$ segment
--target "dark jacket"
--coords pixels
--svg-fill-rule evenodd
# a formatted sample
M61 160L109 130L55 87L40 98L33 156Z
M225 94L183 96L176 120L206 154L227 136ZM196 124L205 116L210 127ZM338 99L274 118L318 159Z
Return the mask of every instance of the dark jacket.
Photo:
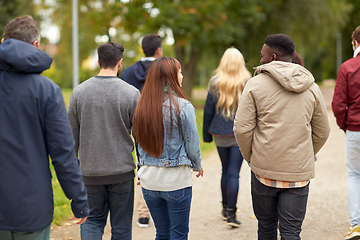
M141 90L145 82L147 76L148 70L152 62L153 61L138 61L132 65L125 70L122 75L121 79L137 88L137 89Z
M337 78L332 104L332 109L336 118L338 126L343 130L346 131L347 129L351 131L360 131L360 96L359 92L360 80L360 52L356 57L348 60L341 65Z
M210 86L206 101L204 109L203 128L203 136L204 142L212 142L212 135L227 137L234 136L233 127L234 123L233 119L225 119L220 113L216 111L216 105L218 101L218 95L212 91Z
M0 230L20 232L29 232L40 231L49 226L53 218L53 197L49 159L50 154L59 181L67 197L72 200L71 206L75 216L80 218L88 215L87 195L85 191L81 173L74 150L74 142L62 95L61 89L49 79L39 74L50 67L52 60L50 56L28 43L13 39L7 39L0 46Z

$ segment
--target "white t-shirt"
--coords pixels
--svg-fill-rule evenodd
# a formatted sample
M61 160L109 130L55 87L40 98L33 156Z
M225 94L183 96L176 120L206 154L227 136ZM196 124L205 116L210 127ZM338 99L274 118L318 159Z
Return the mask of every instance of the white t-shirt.
M160 191L173 191L184 188L188 187L193 186L192 176L192 172L190 166L186 165L182 165L175 167L164 167L143 165L138 171L137 174L140 179L141 186L147 190Z

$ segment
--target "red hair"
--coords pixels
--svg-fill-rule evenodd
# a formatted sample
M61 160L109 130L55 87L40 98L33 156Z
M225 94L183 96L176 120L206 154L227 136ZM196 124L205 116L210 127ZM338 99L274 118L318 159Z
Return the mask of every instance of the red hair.
M166 95L169 99L170 105L170 128L172 132L173 123L172 114L173 107L175 108L179 125L179 136L181 132L181 126L179 104L175 97L185 98L178 79L178 74L181 67L180 63L176 59L169 57L162 57L154 60L149 69L145 83L137 106L135 110L133 121L133 133L142 149L154 157L159 157L163 151L164 145L163 105Z

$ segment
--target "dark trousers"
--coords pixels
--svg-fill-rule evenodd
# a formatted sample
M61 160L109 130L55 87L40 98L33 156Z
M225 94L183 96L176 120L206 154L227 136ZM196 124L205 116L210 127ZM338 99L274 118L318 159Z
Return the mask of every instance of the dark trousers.
M118 184L96 185L87 185L85 186L88 196L88 201L90 209L90 213L87 219L87 221L80 226L81 240L101 240L107 220L108 215L110 211L110 219L112 239L131 240L132 238L132 223L134 199L134 179Z
M243 162L243 158L238 146L233 146L231 147L217 147L220 158L222 165L221 189L222 194L222 198L223 204L227 205L227 207L232 208L236 208L237 199L238 195L239 187L239 173Z
M251 189L253 208L256 217L258 221L258 240L277 240L277 229L279 224L280 235L282 240L296 240L300 239L301 226L305 217L309 188L309 183L307 186L300 188L281 188L269 187L258 181L253 172L251 174Z

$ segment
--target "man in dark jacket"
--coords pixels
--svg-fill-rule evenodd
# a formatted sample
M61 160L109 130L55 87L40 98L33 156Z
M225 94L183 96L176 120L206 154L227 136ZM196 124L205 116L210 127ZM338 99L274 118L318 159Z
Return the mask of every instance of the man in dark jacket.
M341 129L346 133L346 150L345 152L347 173L348 177L347 189L348 193L348 209L350 216L350 228L344 239L360 239L360 157L359 153L360 149L360 97L359 93L360 77L360 26L358 26L352 34L352 44L354 52L353 58L348 60L341 65L338 73L332 104L332 108L338 124Z
M142 40L142 48L145 55L141 60L132 65L125 70L121 78L126 82L141 90L145 82L150 65L155 59L160 57L164 54L161 45L161 40L160 36L153 34L149 34L144 36ZM136 185L136 197L138 217L137 224L140 227L148 227L149 220L150 214L144 199L143 200L142 191L140 185Z
M141 90L145 82L147 75L147 73L151 63L157 58L161 57L163 55L163 51L161 45L161 40L160 36L153 34L149 34L144 36L142 40L142 48L145 55L141 60L132 65L125 70L121 78L126 82L132 85L138 89Z
M78 223L84 223L89 212L86 194L79 165L75 154L73 138L62 95L61 90L53 81L39 74L50 67L52 59L49 55L39 50L40 38L38 27L31 16L21 16L11 21L6 25L0 47L0 187L0 239L17 239L21 235L22 239L34 239L38 240L49 239L50 233L50 225L53 219L53 196L49 163L49 154L52 160L58 179L66 195L71 201L72 210L76 218L82 218Z

